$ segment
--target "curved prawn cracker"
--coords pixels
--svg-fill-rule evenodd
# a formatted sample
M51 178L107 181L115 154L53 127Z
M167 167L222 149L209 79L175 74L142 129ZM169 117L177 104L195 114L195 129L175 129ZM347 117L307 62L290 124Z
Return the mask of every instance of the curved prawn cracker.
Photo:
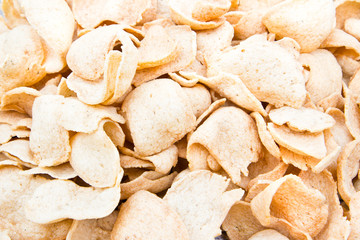
M267 114L263 107L261 103L249 90L243 82L238 76L224 72L218 73L218 75L208 78L197 76L200 82L214 90L222 96L225 97L240 107L244 108L248 110L258 112L262 114L263 116L267 116Z
M238 45L234 47L228 48L217 54L214 54L207 62L208 67L207 72L209 78L215 76L220 72L227 72L239 76L241 80L249 90L258 100L270 103L278 107L285 105L297 108L301 107L306 97L305 81L300 63L296 60L294 55L278 44L266 40L265 36L261 35L254 35L243 41ZM275 64L278 67L274 68Z
M109 215L103 218L97 219L75 220L73 222L66 237L67 240L90 239L95 239L110 240L110 236L116 220L118 215L118 211L114 211Z
M324 195L319 191L311 187L306 186L302 180L303 179L291 174L283 177L273 182L263 191L258 194L251 202L251 208L253 213L263 226L273 228L286 235L298 239L307 239L309 240L320 232L326 224L328 216L328 204Z
M193 112L192 106L187 97L179 85L175 82L169 79L158 79L142 84L127 95L122 105L122 110L125 114L126 123L130 130L135 147L135 151L143 156L149 156L159 152L169 147L174 143L179 140L189 132L194 129L196 122L196 118Z
M222 98L217 100L216 99L213 103L212 101L211 105L197 118L196 123L196 127L197 127L205 120L215 111L224 105L225 105L226 101L226 98ZM188 133L187 137L190 137Z
M177 172L174 172L168 175L161 174L157 172L153 171L143 171L140 176L134 179L129 182L121 183L121 199L126 199L130 197L132 195L141 190L145 190L155 194L163 191L169 188L172 184L174 180L177 175Z
M197 129L191 136L188 141L187 154L187 158L191 170L204 169L208 169L207 162L208 155L211 155L229 175L235 184L240 184L242 172L246 177L248 173L247 167L250 163L258 161L262 150L262 146L258 135L255 123L252 118L241 109L234 107L222 107L211 114Z
M39 81L44 77L46 73L42 65L43 63L45 53L40 38L32 27L28 25L20 25L0 35L0 98L8 91L17 87L24 86L29 86L34 84Z
M356 139L360 137L360 110L358 105L356 102L355 96L353 94L349 89L345 89L344 91L345 95L345 102L344 111L345 119L345 123L348 129L352 136Z
M60 125L62 125L66 130L71 131L79 132L88 133L94 132L99 127L99 123L104 119L109 119L115 122L119 123L124 124L125 122L124 118L118 113L116 107L106 106L100 106L102 105L93 106L82 103L76 98L70 97L65 99L60 110L61 114L59 120Z
M18 1L14 0L3 0L1 4L1 9L6 21L6 25L10 28L13 28L19 25L24 25L29 24L23 15L23 11L20 8Z
M116 183L113 187L105 188L81 187L69 180L49 180L37 187L24 206L26 218L34 222L43 224L46 223L53 223L68 218L79 220L104 217L110 214L117 206L120 200L120 182L124 172L120 172L117 177Z
M41 0L26 0L20 1L20 5L24 12L26 18L30 24L44 40L46 52L45 61L43 65L47 73L53 73L58 72L66 66L66 62L65 58L70 46L72 43L75 26L75 21L71 9L64 0L50 0L45 2Z
M272 122L278 125L282 125L286 124L291 130L301 132L307 131L311 133L318 133L330 128L335 125L335 120L329 115L320 111L314 109L302 107L298 109L293 108L289 107L282 107L282 108L270 110L269 117Z
M336 28L340 29L344 29L345 21L351 18L358 18L358 17L360 13L360 8L359 10L360 3L356 0L337 0L336 2L335 0L336 12Z
M246 240L255 233L265 229L260 223L253 215L251 210L250 203L243 201L236 201L230 209L222 225L222 229L226 232L230 239Z
M234 29L234 35L236 39L244 40L252 35L266 33L266 28L264 24L262 23L262 19L267 10L265 9L252 9L248 11L232 11L225 14L226 20L231 23Z
M69 88L78 94L79 99L89 104L99 104L97 103L111 104L115 102L126 93L131 86L131 82L135 73L138 61L138 52L131 39L129 34L123 30L124 26L118 25L111 25L95 29L74 42L71 47L67 56L69 67L75 72L67 79L67 84ZM115 46L118 40L122 45L122 52L116 50L112 50ZM97 47L99 45L102 47Z
M61 114L60 110L64 102L64 97L59 95L44 95L36 98L34 102L32 110L33 116L30 138L30 148L34 155L34 161L38 163L40 167L49 166L55 166L68 161L71 149L69 142L69 132L61 125L59 121Z
M99 0L73 0L72 6L73 13L75 18L79 24L84 28L92 29L95 28L103 22L106 21L111 21L116 23L129 25L133 26L142 21L144 17L149 14L148 11L156 12L156 6L152 3L155 1L149 0L124 0L120 1L106 0L107 1Z
M315 133L297 132L293 131L286 126L282 125L282 126L277 125L273 123L269 122L267 125L268 130L276 142L280 145L292 151L301 155L309 156L320 159L326 156L327 151L325 144L324 136L323 132Z
M107 131L109 126L118 133L121 139L117 139L122 147L125 140L125 136L118 124L109 120L103 120L99 125L98 129L91 133L77 133L70 139L71 153L69 161L77 174L86 182L92 186L100 188L111 187L115 185L119 172L124 172L120 165L120 155L115 144L112 140Z
M67 54L66 59L69 67L76 75L89 81L94 81L98 79L104 74L104 70L106 55L116 46L117 42L123 40L118 38L122 36L119 33L123 32L124 26L116 24L115 25L103 26L90 31L73 42Z
M217 27L224 23L225 18L221 17L230 9L231 2L227 0L215 1L206 1L202 0L198 1L193 1L189 0L183 1L169 0L169 5L171 12L171 17L173 21L177 24L182 25L188 25L194 30L199 30L212 29Z
M71 166L69 162L53 167L36 167L26 170L24 170L21 174L35 175L36 174L46 174L53 178L60 179L69 179L74 178L79 175L77 175L77 174Z
M306 88L310 95L313 102L316 104L321 100L329 96L334 93L340 94L342 89L342 70L336 59L333 54L328 51L324 49L318 49L310 53L301 54L299 60L302 64L304 66L308 67L310 70L309 78L306 84Z
M335 14L335 6L332 0L321 0L317 1L305 0L292 0L288 1L284 1L269 9L263 18L263 23L271 33L275 33L277 38L289 37L298 42L301 47L301 52L311 52L319 47L321 43L325 40L334 28L336 23Z
M345 49L344 53L346 53L350 56L356 60L360 60L360 43L356 38L340 29L334 29L328 37L321 43L320 48L332 48L332 49L336 48L340 48L344 47Z
M254 119L256 123L258 131L259 136L261 141L264 146L269 152L269 153L273 155L274 157L279 158L281 157L281 155L279 147L275 142L272 136L268 130L264 118L258 112L254 112L250 114Z
M32 111L34 100L38 97L42 95L39 91L29 87L19 87L11 90L7 92L2 96L1 101L1 110L14 110L21 113L25 113L29 115L30 116L32 116Z
M354 177L358 175L359 166L360 150L360 140L354 140L346 145L340 155L338 161L337 173L338 185L338 190L341 197L348 206L351 198L355 195L356 191L352 181Z
M179 53L178 48L178 44L176 40L166 32L165 28L159 24L157 25L150 25L146 30L144 39L140 43L140 47L138 48L139 54L138 70L141 69L159 66L168 63L172 61L177 57Z
M250 237L249 240L264 240L268 239L277 240L288 240L290 239L275 230L271 229L267 229L258 232Z
M130 239L171 239L178 240L182 239L186 240L190 239L186 227L178 213L165 201L154 194L142 190L133 195L120 207L120 211L111 234L111 239L117 239L121 240Z
M187 173L173 183L163 199L178 213L186 226L189 234L190 239L209 239L213 238L221 233L220 227L232 205L243 196L244 192L242 189L237 189L226 191L228 185L230 180L222 176L206 170L198 170ZM199 198L200 195L207 197Z
M355 240L359 238L360 236L360 232L358 227L360 223L360 211L359 213L360 205L360 192L358 192L351 198L350 203L350 207L349 205L350 210L351 220L350 219L351 231L348 239L351 240Z
M343 147L348 143L355 139L353 137L350 133L345 123L345 117L344 113L340 110L332 107L327 109L326 113L333 117L333 118L336 122L335 124L330 130L337 144Z
M160 19L158 20L144 24L143 30L146 31L150 28L154 26L159 25L163 27L169 36L171 36L177 43L178 55L174 60L159 66L148 68L142 69L137 71L132 82L133 85L138 86L145 82L156 78L164 74L181 70L191 65L195 61L196 53L196 33L192 31L189 26L181 25L176 25L168 19Z
M360 33L359 29L360 25L360 19L358 18L350 18L346 20L345 23L344 29L345 31L346 32L353 36L358 40L360 39Z
M359 91L360 85L360 72L358 69L350 79L350 81L348 85L349 90L351 91L354 96L356 100L356 102L360 102L360 89Z
M37 163L34 159L33 154L30 149L29 142L29 140L21 139L17 139L1 145L0 148L0 152L2 152L7 156L10 158L14 159L19 160L22 162L29 163L33 165L37 165Z
M131 150L124 147L119 148L122 153L139 160L150 162L155 171L160 173L163 174L167 174L170 172L171 168L176 166L178 159L178 150L176 146L175 145L171 145L170 147L160 152L150 156L142 156Z
M322 172L317 174L311 171L304 171L300 172L299 176L308 187L312 187L318 190L326 197L329 207L329 211L328 220L325 226L315 238L317 240L324 240L333 238L336 239L346 239L349 234L350 229L349 222L343 215L343 210L340 203L337 191L337 186L331 174L326 170Z
M38 176L20 174L23 172L18 167L6 165L0 165L0 180L2 184L0 186L0 203L1 209L6 209L6 211L1 211L0 214L1 221L0 222L0 228L3 230L8 230L9 236L12 240L30 239L39 240L47 239L52 240L65 238L71 224L71 220L68 219L63 221L51 224L41 224L35 223L27 219L24 212L25 204L31 197L36 188L49 180Z

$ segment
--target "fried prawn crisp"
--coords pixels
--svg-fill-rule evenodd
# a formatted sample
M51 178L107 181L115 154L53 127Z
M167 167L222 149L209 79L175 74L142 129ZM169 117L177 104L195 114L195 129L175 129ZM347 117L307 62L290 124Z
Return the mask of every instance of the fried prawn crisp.
M220 227L232 205L243 196L244 191L241 189L234 189L226 192L226 189L229 183L229 180L219 175L206 170L199 170L186 173L173 182L172 186L167 192L164 199L167 204L179 214L187 229L190 239L210 239L215 237L221 232ZM204 197L197 198L200 194Z
M222 107L211 114L204 122L189 138L187 150L187 158L191 170L206 169L210 169L207 162L209 157L213 157L218 164L227 172L235 184L240 184L241 180L241 173L247 176L248 172L247 166L252 162L258 162L261 152L261 144L255 124L252 118L241 109L234 107ZM228 149L226 152L224 149Z
M189 239L185 223L182 220L180 215L164 200L149 192L141 190L133 195L122 205L113 230L111 234L111 238L120 240L131 239Z
M177 83L169 79L157 79L143 84L135 89L125 98L122 109L125 113L125 117L135 146L135 151L144 156L152 155L161 151L167 148L181 138L195 127L196 118L193 112L192 107L185 94Z

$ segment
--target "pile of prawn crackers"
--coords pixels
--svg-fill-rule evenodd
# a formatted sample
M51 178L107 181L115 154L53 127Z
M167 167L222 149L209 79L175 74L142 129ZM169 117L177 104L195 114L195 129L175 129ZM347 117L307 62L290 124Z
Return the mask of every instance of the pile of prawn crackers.
M1 0L4 17L0 16L0 240L205 240L360 240L360 1L355 0L42 0Z

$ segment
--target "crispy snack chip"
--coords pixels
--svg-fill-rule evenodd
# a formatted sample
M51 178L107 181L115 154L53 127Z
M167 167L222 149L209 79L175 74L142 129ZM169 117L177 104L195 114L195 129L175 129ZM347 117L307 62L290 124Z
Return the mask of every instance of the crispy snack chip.
M360 14L359 6L359 2L356 0L337 0L336 2L335 0L336 12L336 28L341 29L343 29L346 21L347 19L356 17L359 13Z
M277 166L268 172L261 174L260 174L256 177L250 180L247 186L247 194L245 200L245 201L250 202L256 195L262 191L271 183L283 177L288 168L288 165L283 162L280 162Z
M133 195L122 205L113 230L111 234L111 239L117 239L121 240L130 239L183 239L185 240L190 239L186 227L181 218L168 203L155 195L146 191L139 191Z
M343 147L354 139L352 135L350 133L345 123L346 120L343 112L340 110L336 108L328 108L326 112L328 114L334 119L336 123L335 124L330 130L336 142L342 147Z
M167 63L174 60L177 56L179 52L178 53L177 41L167 33L164 27L160 25L153 25L148 28L145 28L146 31L144 39L140 43L140 47L138 48L139 52L139 56L138 69L142 69L146 68L159 66Z
M190 66L195 59L196 55L196 36L195 32L191 31L190 27L183 25L176 25L167 19L160 19L155 21L147 23L143 27L145 31L154 26L159 25L163 27L169 36L171 36L177 43L178 56L174 60L162 65L155 67L138 70L132 82L135 86L139 86L141 84L145 82L156 78L164 74L178 71Z
M294 175L287 175L272 183L255 197L251 202L251 208L253 213L263 226L273 228L286 235L287 236L291 236L297 239L310 239L321 231L327 222L328 212L328 205L325 196L319 191L313 188L307 187L301 179Z
M343 215L343 210L340 203L337 193L337 188L336 183L333 179L332 175L328 171L324 171L318 174L316 174L310 171L302 172L298 175L308 187L312 187L318 190L326 197L329 207L329 213L328 220L326 224L319 234L314 238L318 240L335 239L346 239L349 234L350 228L349 223Z
M41 96L41 94L39 91L32 88L26 87L18 87L7 92L2 96L1 101L1 110L14 110L21 113L26 113L30 116L32 116L32 109L35 98Z
M261 35L255 35L243 41L238 45L234 47L226 49L219 54L215 54L207 61L208 67L208 77L215 76L221 71L231 73L239 76L246 86L260 101L264 101L279 107L286 105L297 108L301 106L305 100L306 95L305 84L305 80L302 73L302 69L300 64L290 52L273 42L267 41L265 37Z
M1 145L0 148L0 152L2 152L9 157L13 158L18 159L22 162L28 163L32 165L37 165L37 162L35 161L29 145L29 141L24 139L17 139Z
M194 128L196 119L192 107L185 94L179 85L170 79L159 79L143 84L135 89L125 98L122 109L125 113L125 117L135 146L135 151L141 155L146 156L152 155L161 151L167 148L180 139Z
M246 240L255 233L260 231L264 229L264 228L260 223L253 215L251 210L250 203L243 201L238 201L231 207L223 223L222 222L222 227L226 232L230 239Z
M344 90L345 94L345 102L344 111L345 119L345 123L348 129L352 136L356 139L360 137L360 110L355 98L355 97L351 91L347 89Z
M225 14L226 20L231 23L234 29L234 34L235 38L242 40L243 40L253 35L257 34L261 34L266 32L266 29L263 23L262 24L262 19L266 11L266 9L261 9L255 8L257 9L252 9L248 11L232 11Z
M231 5L231 2L227 0L214 1L208 0L204 0L192 1L188 0L184 1L169 0L168 2L171 12L171 17L173 21L177 24L189 25L192 29L197 30L213 29L223 24L225 20L222 16L228 11Z
M114 186L117 180L119 172L124 172L120 166L120 155L115 144L112 140L111 135L107 132L112 128L119 133L114 136L120 136L120 139L116 139L122 147L125 140L125 136L122 131L122 130L118 124L109 120L103 120L97 130L91 133L78 133L73 136L70 141L71 151L70 160L69 160L76 173L86 182L92 186L101 188Z
M312 133L316 133L321 132L326 129L328 129L335 125L335 121L332 117L325 113L309 108L304 107L297 109L289 107L283 107L279 109L274 109L270 111L269 116L270 120L274 123L278 125L282 125L286 124L291 130L300 132L307 131Z
M60 165L52 167L36 167L23 171L22 174L27 174L31 175L40 174L46 174L52 177L52 178L61 179L69 179L74 178L78 175L77 174L69 163L65 163Z
M119 202L120 198L120 183L123 173L119 173L116 182L115 186L108 188L81 187L73 182L68 180L49 180L37 187L29 199L25 204L25 214L28 219L34 222L43 224L48 223L58 222L63 219L70 218L79 220L104 217L110 214L115 209ZM54 189L58 189L55 192Z
M321 43L320 47L323 48L340 48L344 47L346 51L344 52L346 53L350 56L356 60L360 60L360 43L356 38L349 34L339 29L334 29L328 37Z
M89 32L79 38L73 42L66 57L69 67L76 75L89 81L94 81L98 79L104 73L104 69L106 56L116 45L117 41L121 41L125 39L123 32L124 26L122 25L110 25L106 26L100 27ZM121 44L127 44L122 42L121 42ZM123 39L120 39L121 36Z
M251 163L259 160L262 148L261 144L254 121L250 116L240 109L235 107L223 107L211 114L207 120L202 124L198 128L191 136L188 142L187 153L187 158L191 170L202 169L208 169L207 160L209 156L213 157L229 175L235 184L240 184L241 178L241 173L247 176L248 172L247 166ZM224 151L225 148L229 150Z
M79 98L83 101L89 104L96 104L100 103L111 104L115 102L126 93L130 86L135 73L138 61L138 52L130 37L131 35L123 30L127 26L117 25L111 25L98 28L86 34L78 39L72 44L67 56L68 65L73 71L72 77L68 77L67 84L70 89L77 93ZM119 42L122 44L122 51L112 50Z
M26 18L30 24L44 40L44 47L46 52L46 56L44 66L47 73L53 73L62 70L66 65L65 56L72 42L75 25L75 21L70 8L64 0L49 0L45 2L41 0L25 0L19 2Z
M356 102L359 102L360 94L360 89L359 91L360 85L360 71L357 70L352 76L348 85L349 90L353 93L355 98L356 98Z
M91 29L96 27L106 20L111 21L117 23L129 25L135 25L143 20L144 15L148 15L147 11L156 11L156 6L153 5L154 1L150 0L124 0L120 1L106 0L107 1L99 0L73 0L73 7L72 7L75 19L83 28L87 28Z
M118 215L118 211L114 211L109 215L103 218L97 219L75 220L73 222L66 237L67 240L95 239L110 240L111 232L113 228Z
M294 152L302 155L309 156L320 159L320 158L325 157L326 153L327 153L325 143L324 136L323 132L317 133L312 133L296 132L285 126L279 126L270 122L267 126L270 133L276 142L280 145Z
M134 152L129 149L122 147L119 148L122 153L135 158L139 160L151 162L152 167L155 171L163 174L167 174L170 172L171 168L176 166L178 159L178 150L176 146L175 145L171 145L170 147L164 150L159 153L149 156L144 157Z
M306 84L306 88L310 95L312 101L316 104L321 100L335 93L341 94L342 84L342 72L341 68L333 54L328 51L324 49L318 49L310 53L301 54L299 60L304 66L308 67L310 72L308 80Z
M221 224L225 218L232 205L238 200L240 200L244 192L243 190L237 189L225 191L230 181L219 175L206 170L198 170L183 175L175 181L171 187L167 192L164 199L180 216L186 227L189 234L189 239L209 239L213 238L221 233L220 228ZM200 194L207 197L198 198Z
M289 238L288 238L276 231L271 229L266 229L268 230L263 230L253 235L248 239L251 240L264 240L268 239L275 240L289 240Z
M263 116L267 115L261 103L249 90L243 82L238 76L224 72L220 72L219 74L213 77L209 78L202 77L198 76L200 82L204 84L218 93L222 96L227 98L234 103L239 106L246 109L251 111L260 112Z
M90 133L94 131L99 128L99 123L104 119L109 119L115 122L122 123L120 124L126 123L124 119L121 115L117 113L117 109L114 107L96 105L98 106L91 106L83 103L75 98L69 97L71 98L65 98L60 110L61 111L59 122L66 130L71 131L86 133Z
M153 171L143 171L140 175L134 179L130 180L130 182L121 183L120 188L121 186L121 199L126 199L130 197L132 195L141 190L145 190L150 192L153 193L158 193L163 191L169 188L171 185L174 179L177 175L177 172L174 172L168 175L163 174ZM126 175L126 170L125 173Z
M352 181L358 174L359 169L360 147L360 140L354 140L346 145L340 155L338 161L337 173L338 183L338 190L342 199L344 200L347 205L349 205L350 200L356 192L355 188Z
M55 95L44 95L36 98L33 105L33 118L30 136L30 148L34 155L34 161L38 163L40 167L49 166L55 166L68 161L70 155L69 132L61 125L59 121L61 114L59 110L62 107L64 100L63 96Z
M331 132L325 131L324 135L327 154L326 156L320 159L309 156L306 156L295 153L283 147L280 147L281 154L281 158L285 163L290 164L290 163L298 168L302 170L307 170L309 166L313 172L318 173L322 172L325 169L329 167L334 163L336 166L336 161L341 151L341 146L338 145L332 135Z
M25 204L30 198L36 188L40 185L47 181L47 180L41 177L35 177L31 175L23 175L21 170L17 167L9 165L0 165L0 205L2 210L0 212L0 230L8 230L9 237L13 240L30 239L38 240L49 239L64 239L71 225L71 220L66 220L52 224L38 224L31 221L25 217L24 208Z
M0 80L0 97L2 97L6 91L22 86L29 86L41 80L41 78L45 76L45 71L42 65L43 63L45 53L40 38L32 27L28 25L20 25L7 32L0 34Z
M12 0L3 0L1 5L3 16L5 16L5 21L7 25L9 28L13 28L19 25L20 25L29 24L23 15L23 13L21 10L18 1Z
M360 236L360 231L358 225L359 227L360 221L360 210L359 212L360 206L360 192L358 192L351 198L350 203L350 207L349 205L351 218L350 222L351 226L351 231L350 235L348 239L351 240L355 240L359 238Z
M275 142L269 131L268 131L266 123L263 117L258 112L254 112L250 114L254 119L256 123L258 131L259 136L262 143L267 150L275 157L280 158L281 156L280 150L278 146Z
M336 19L335 18L335 7L332 0L320 0L316 1L306 0L291 0L289 1L284 1L276 5L266 13L263 19L264 24L270 32L276 34L277 38L289 37L292 38L299 43L302 52L311 52L320 46L320 45L328 36L335 26Z

